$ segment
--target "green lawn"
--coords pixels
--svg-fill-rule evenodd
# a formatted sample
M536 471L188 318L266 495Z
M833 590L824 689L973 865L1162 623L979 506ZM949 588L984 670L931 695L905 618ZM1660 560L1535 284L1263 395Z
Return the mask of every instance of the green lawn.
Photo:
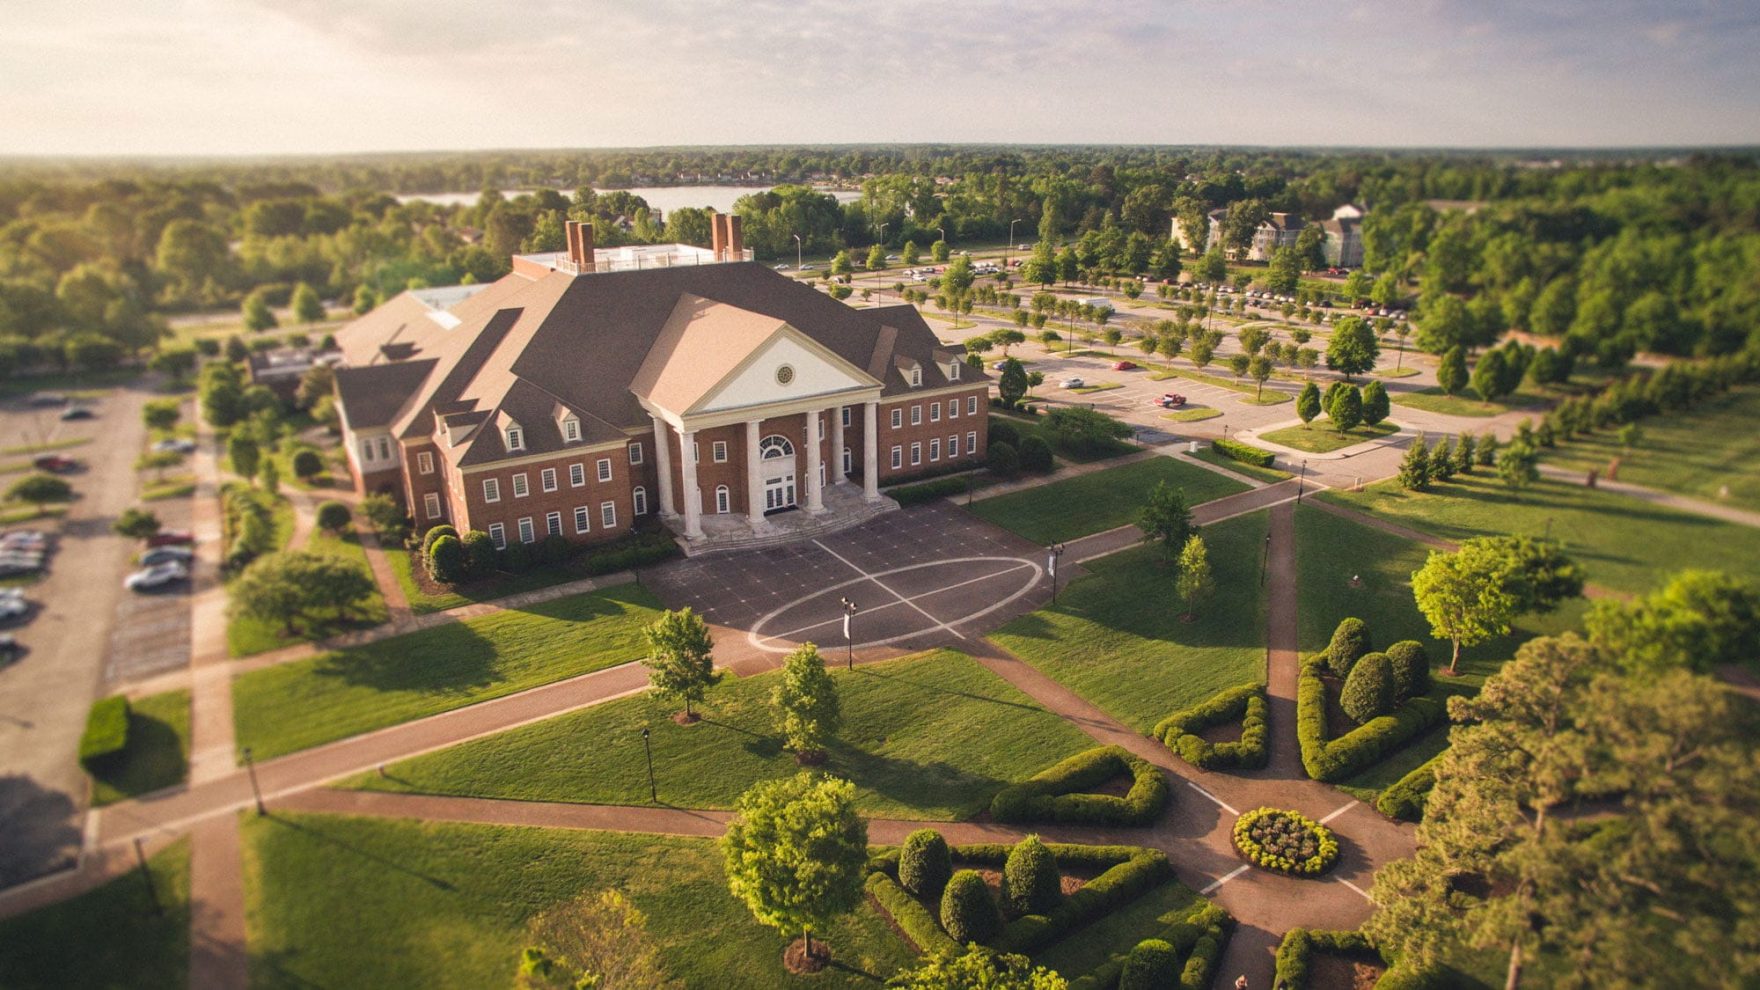
M241 658L298 643L308 642L347 630L373 627L389 621L388 609L375 580L372 594L346 618L339 615L316 616L302 622L297 633L287 636L278 624L247 617L229 617L227 631L229 651L234 658ZM371 577L371 569L364 549L353 531L339 535L315 527L307 541L306 550L342 558Z
M1752 468L1760 458L1760 389L1748 388L1707 399L1695 409L1650 417L1638 423L1642 438L1632 451L1621 450L1615 431L1590 434L1542 451L1545 463L1584 473L1591 470L1604 471L1611 460L1620 458L1618 477L1622 481L1760 511L1760 472ZM1728 487L1728 499L1719 497L1723 488Z
M1549 531L1585 568L1590 582L1623 592L1639 593L1654 587L1669 573L1687 568L1716 569L1747 576L1760 575L1760 530L1680 512L1600 490L1545 479L1523 492L1513 493L1481 468L1463 481L1461 476L1426 493L1407 492L1391 480L1373 485L1360 492L1332 490L1318 494L1320 498L1368 511L1450 540L1496 534L1543 536Z
M1056 451L1058 457L1074 463L1087 463L1114 458L1133 452L1136 448L1123 440L1101 445L1093 451L1072 452L1061 449L1054 439L1044 428L1042 417L1025 417L1016 415L992 413L990 417L991 424L1002 422L1012 427L1023 439L1029 435L1037 435Z
M67 450L91 443L96 438L90 437L74 437L43 443L18 445L0 448L0 456L30 456Z
M632 584L450 623L306 660L278 664L241 675L232 681L238 745L253 747L258 758L266 758L457 708L643 657L642 628L657 616L660 604L646 591Z
M1383 368L1374 370L1371 374L1381 378L1394 379L1412 377L1420 374L1421 369L1408 365L1390 369Z
M1260 406L1276 405L1281 403L1293 401L1293 397L1291 393L1273 390L1257 394L1245 394L1238 400L1241 404Z
M1179 882L1170 880L1150 890L1121 908L1080 929L1074 936L1064 938L1033 956L1033 961L1069 977L1079 977L1110 961L1122 960L1137 943L1148 938L1165 938L1168 928L1184 921L1206 901L1194 891Z
M529 917L555 905L615 888L647 915L647 930L666 970L689 987L873 987L913 958L905 944L866 902L819 934L833 949L835 966L813 977L791 978L782 967L781 954L790 937L761 926L727 891L720 853L711 839L324 816L279 814L245 823L245 856L252 985L258 988L367 987L475 988L512 986Z
M387 767L387 777L365 774L348 784L357 788L531 800L644 805L649 801L641 729L650 728L659 793L664 803L693 808L728 808L755 781L788 776L800 769L774 733L769 698L778 675L771 673L726 681L710 693L701 723L681 727L667 717L679 707L642 693ZM825 769L855 782L863 812L893 818L961 819L978 813L1002 785L1028 778L1058 760L1091 747L1093 742L1076 728L1042 708L964 654L942 651L848 670L832 668L845 718Z
M1197 452L1186 455L1226 469L1231 471L1269 484L1289 479L1295 475L1280 469L1261 467L1232 459L1216 452L1214 448L1206 444L1201 444Z
M1495 402L1483 402L1470 385L1454 396L1445 395L1439 387L1432 386L1421 389L1389 391L1390 398L1393 403L1425 411L1448 415L1468 417L1491 417L1508 411L1534 407L1546 400L1543 395L1523 390Z
M1364 425L1343 433L1334 428L1329 420L1320 422L1283 428L1258 435L1261 440L1309 453L1327 453L1386 437L1398 432L1399 426L1388 422L1372 425Z
M1121 388L1122 384L1115 382L1094 382L1082 386L1065 390L1073 393L1084 394L1106 391Z
M1225 414L1221 410L1210 407L1200 407L1185 408L1165 414L1161 418L1177 422L1196 422L1219 417Z
M1289 394L1273 390L1264 394L1262 401L1250 401L1260 394L1261 390L1256 383L1232 377L1208 374L1198 371L1165 366L1162 370L1151 372L1150 380L1163 381L1173 378L1183 378L1246 394L1249 404L1270 405L1292 400Z
M1260 573L1268 516L1260 511L1203 529L1216 584L1216 596L1192 623L1184 622L1173 588L1175 573L1158 548L1142 546L1084 564L1091 573L1060 591L1058 605L1028 614L1000 628L991 639L1132 727L1145 731L1168 714L1202 700L1225 687L1264 678L1265 615Z
M0 985L12 990L83 988L138 988L150 990L187 986L189 945L189 842L181 839L149 859L154 891L163 913L155 913L140 872L135 869L81 896L0 922Z
M158 501L191 496L197 487L193 475L180 475L166 478L162 481L149 483L142 488L141 501Z
M968 511L1040 544L1063 541L1133 523L1152 490L1161 482L1182 490L1189 504L1194 506L1250 487L1207 470L1167 457L1155 457L977 501Z
M112 764L93 776L92 801L93 805L104 805L182 783L186 775L190 741L191 693L185 688L131 700L127 747Z

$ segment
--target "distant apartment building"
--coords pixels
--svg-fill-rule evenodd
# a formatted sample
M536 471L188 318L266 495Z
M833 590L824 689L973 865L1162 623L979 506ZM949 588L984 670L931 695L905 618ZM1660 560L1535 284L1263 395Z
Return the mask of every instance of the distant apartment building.
M1357 268L1363 262L1360 223L1364 211L1354 205L1346 204L1335 209L1332 217L1318 224L1325 234L1323 250L1328 265ZM1232 261L1269 261L1279 248L1295 245L1305 225L1300 216L1285 212L1272 212L1256 227L1250 246L1244 251L1230 247L1225 253ZM1220 243L1227 212L1224 208L1210 211L1207 217L1208 226L1204 242L1208 246ZM1196 250L1197 239L1176 216L1172 222L1171 235L1187 250Z

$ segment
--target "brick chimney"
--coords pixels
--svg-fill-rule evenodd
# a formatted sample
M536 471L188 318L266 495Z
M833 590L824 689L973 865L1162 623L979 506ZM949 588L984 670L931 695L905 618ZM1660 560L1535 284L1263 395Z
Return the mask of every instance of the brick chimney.
M711 213L711 248L713 257L717 261L724 260L724 255L727 245L727 238L724 223L727 217L717 211Z
M565 225L568 249L568 259L582 271L592 271L594 263L594 226L587 222L566 221Z
M729 254L726 260L731 261L740 261L743 255L742 218L736 214L730 214L725 217L727 247Z

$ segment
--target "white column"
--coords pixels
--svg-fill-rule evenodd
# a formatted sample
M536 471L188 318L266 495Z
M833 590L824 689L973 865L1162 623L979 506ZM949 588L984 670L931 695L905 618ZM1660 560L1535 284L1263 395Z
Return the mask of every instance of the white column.
M668 431L660 418L653 416L653 435L657 461L658 495L661 514L668 517L675 515L676 511L672 490L670 447Z
M806 477L807 511L814 514L823 512L822 492L819 482L822 458L821 453L821 431L819 423L820 412L813 411L806 414L807 424L807 456Z
M762 476L759 444L761 438L760 421L752 420L745 423L746 443L746 481L748 508L748 516L752 530L757 533L767 526L764 519L764 480Z
M842 452L844 447L844 433L842 421L843 407L839 406L830 410L832 438L831 447L832 466L831 479L833 484L840 484L846 481Z
M866 402L864 406L863 462L864 466L864 497L869 500L876 500L880 497L878 491L878 479L879 467L877 429L878 423L878 402Z
M696 464L693 450L695 431L680 428L677 432L680 442L681 471L683 482L681 494L687 539L700 539L703 535L700 518L701 510L701 501L698 489Z

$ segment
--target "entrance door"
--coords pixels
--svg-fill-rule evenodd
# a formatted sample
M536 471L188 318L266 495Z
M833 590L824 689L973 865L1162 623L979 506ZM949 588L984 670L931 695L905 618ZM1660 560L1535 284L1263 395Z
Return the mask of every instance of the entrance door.
M765 512L770 513L795 508L796 502L795 459L793 446L785 437L773 435L763 439L760 444L760 467L764 478L765 498Z
M795 478L791 475L765 479L765 512L773 512L793 508L796 504L796 491Z

